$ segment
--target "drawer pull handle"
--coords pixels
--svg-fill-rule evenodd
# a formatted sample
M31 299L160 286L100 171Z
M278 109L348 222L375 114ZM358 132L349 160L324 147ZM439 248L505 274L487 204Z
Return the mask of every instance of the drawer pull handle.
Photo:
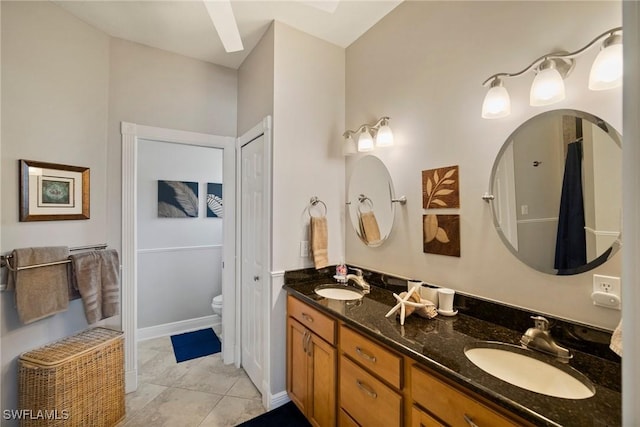
M361 349L360 347L356 346L355 350L361 357L373 363L376 363L377 360L375 356L369 354Z
M377 397L377 393L368 386L359 380L356 380L356 383L361 390L362 390L372 398L376 399Z
M470 427L478 427L478 425L474 423L470 417L466 414L464 414L464 419Z
M314 321L312 317L306 313L303 312L302 315L303 319L311 323Z

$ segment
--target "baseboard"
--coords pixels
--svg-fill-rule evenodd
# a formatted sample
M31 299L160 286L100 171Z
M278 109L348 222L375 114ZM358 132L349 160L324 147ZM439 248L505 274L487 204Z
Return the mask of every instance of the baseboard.
M143 328L139 328L137 331L137 341L143 341L155 338L177 334L219 325L221 322L220 316L216 315L211 315L198 318L175 322Z
M137 382L138 374L137 369L133 369L135 370L127 371L125 374L125 393L129 393L134 392L137 390Z
M290 399L286 390L275 394L270 394L269 397L269 405L268 410L271 410L281 406L289 402L291 400Z

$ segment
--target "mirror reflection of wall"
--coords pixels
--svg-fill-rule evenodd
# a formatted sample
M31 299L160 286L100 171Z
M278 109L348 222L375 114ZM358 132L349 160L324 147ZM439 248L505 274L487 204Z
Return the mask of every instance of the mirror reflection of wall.
M379 158L370 155L359 159L355 165L348 184L347 199L349 216L354 230L363 243L371 247L380 246L390 235L393 225L395 207L393 202L394 194L393 184L389 173L385 165Z
M558 110L540 114L520 126L509 138L498 155L491 179L493 200L494 223L502 239L517 257L534 269L551 274L574 274L589 270L603 262L617 249L621 226L621 158L620 137L615 130L598 118L587 113L570 110Z

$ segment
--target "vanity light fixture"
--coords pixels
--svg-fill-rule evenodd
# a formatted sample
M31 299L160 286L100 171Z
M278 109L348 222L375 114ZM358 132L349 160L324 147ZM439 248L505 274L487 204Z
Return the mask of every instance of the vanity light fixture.
M590 72L588 88L592 90L603 90L618 87L622 84L622 27L617 27L600 34L585 46L573 52L553 52L539 57L523 70L515 73L498 73L491 76L483 82L483 86L490 86L483 102L482 111L482 117L488 119L500 118L510 115L511 107L509 94L503 84L504 79L519 76L529 71L534 71L536 75L533 81L530 92L530 106L542 106L554 104L565 98L564 78L568 76L573 69L576 58L602 39L601 50L594 61Z
M373 125L363 124L355 130L348 130L343 133L344 140L343 145L343 155L348 156L360 152L366 152L373 151L375 147L385 147L392 146L394 142L393 134L391 129L388 124L390 118L385 116L381 118ZM353 137L355 134L357 137L357 151L355 141ZM374 142L374 135L375 137L375 145Z

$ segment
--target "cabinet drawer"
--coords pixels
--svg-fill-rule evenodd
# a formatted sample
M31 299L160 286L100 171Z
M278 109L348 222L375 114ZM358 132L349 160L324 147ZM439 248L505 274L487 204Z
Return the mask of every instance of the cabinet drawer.
M401 389L401 374L402 358L390 351L351 329L342 325L340 328L340 347L343 352L348 355L355 361L367 369L398 389Z
M360 425L368 427L392 427L401 425L401 419L402 397L392 389L374 377L343 355L340 364L340 406Z
M465 416L475 424L482 427L486 426L497 427L516 426L520 425L512 421L473 399L473 398L422 370L411 366L411 395L413 400L443 421L453 427L461 426L468 427L469 423L465 420Z
M288 296L287 301L287 307L288 315L294 318L309 329L329 343L335 346L335 330L336 328L335 321L326 315L291 296Z

